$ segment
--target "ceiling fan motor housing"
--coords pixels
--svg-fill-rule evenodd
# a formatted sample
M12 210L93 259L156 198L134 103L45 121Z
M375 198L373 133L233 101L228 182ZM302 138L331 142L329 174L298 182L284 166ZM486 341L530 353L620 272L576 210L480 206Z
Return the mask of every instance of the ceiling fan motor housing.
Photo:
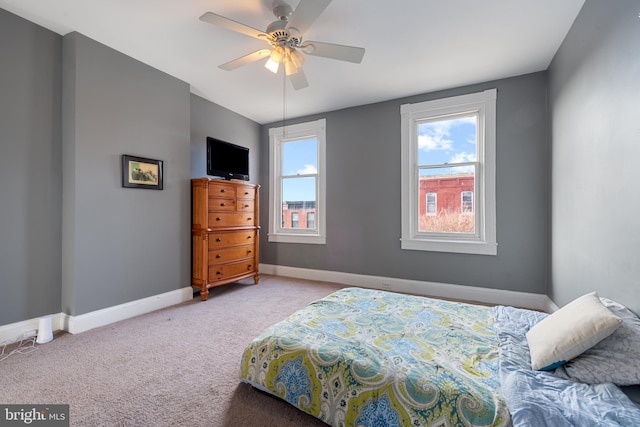
M301 38L292 37L290 33L286 27L288 22L285 20L278 20L273 22L267 27L265 31L269 38L270 43L274 46L281 45L279 46L298 47L301 42Z

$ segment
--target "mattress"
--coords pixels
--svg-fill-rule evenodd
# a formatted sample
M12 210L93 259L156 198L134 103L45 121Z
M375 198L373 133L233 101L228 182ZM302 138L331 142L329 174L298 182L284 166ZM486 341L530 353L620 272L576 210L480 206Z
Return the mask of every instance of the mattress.
M270 393L333 426L381 425L416 426L446 425L501 426L510 424L509 412L501 395L498 371L498 341L494 325L494 314L492 308L360 288L346 288L312 303L283 321L267 329L247 346L241 362L241 380Z

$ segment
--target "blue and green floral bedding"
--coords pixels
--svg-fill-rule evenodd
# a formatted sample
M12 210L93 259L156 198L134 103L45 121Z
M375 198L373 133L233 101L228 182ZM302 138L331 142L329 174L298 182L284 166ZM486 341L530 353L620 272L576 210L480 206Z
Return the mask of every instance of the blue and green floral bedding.
M241 379L255 387L275 395L332 426L429 426L434 425L501 426L510 424L510 416L500 392L497 337L494 327L494 315L491 308L359 288L346 288L312 303L283 321L268 328L247 347L242 358Z
M592 426L640 426L640 411L619 388L611 384L588 385L560 378L551 372L532 371L525 333L547 314L508 307L487 307L367 289L346 288L312 303L283 321L268 328L246 347L241 364L241 380L278 397L332 426L525 426L529 427Z

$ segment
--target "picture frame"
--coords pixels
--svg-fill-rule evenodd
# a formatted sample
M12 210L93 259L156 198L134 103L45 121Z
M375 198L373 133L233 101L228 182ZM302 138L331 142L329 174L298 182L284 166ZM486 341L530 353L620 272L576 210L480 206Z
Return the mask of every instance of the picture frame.
M123 154L122 157L122 187L131 188L163 190L163 161L159 160Z

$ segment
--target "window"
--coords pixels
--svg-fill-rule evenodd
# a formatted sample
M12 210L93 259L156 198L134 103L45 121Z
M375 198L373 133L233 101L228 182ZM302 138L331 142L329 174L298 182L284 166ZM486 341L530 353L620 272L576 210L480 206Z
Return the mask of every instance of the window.
M436 215L437 213L437 193L427 193L426 196L426 210L425 214L428 215Z
M473 192L471 191L463 191L461 194L461 212L464 213L473 213Z
M326 122L324 118L316 121L270 129L270 163L269 226L268 241L273 242L306 243L322 244L326 243L325 224L326 211L325 198L325 134Z
M401 106L402 132L401 136L402 154L402 232L401 245L403 249L494 255L498 254L495 230L495 110L497 91L492 89L483 92Z

